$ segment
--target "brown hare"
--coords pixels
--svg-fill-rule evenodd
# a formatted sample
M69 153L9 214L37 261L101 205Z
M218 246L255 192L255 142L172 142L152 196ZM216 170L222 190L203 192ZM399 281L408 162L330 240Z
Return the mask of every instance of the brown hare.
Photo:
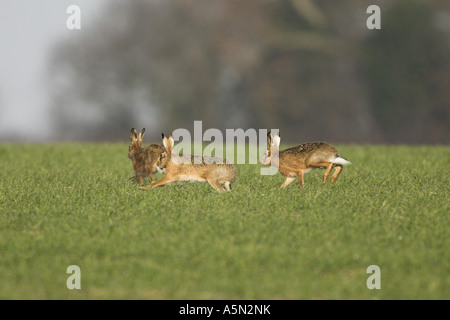
M267 165L278 166L279 171L286 179L280 188L284 188L296 178L298 178L300 190L303 186L303 175L315 168L326 168L323 178L323 183L326 183L332 168L336 168L329 183L333 184L337 179L344 165L352 164L347 160L339 155L336 149L326 142L312 142L303 144L280 151L279 148L280 142L280 138L279 134L272 135L270 131L267 136L269 146L267 151L265 152L262 164Z
M234 165L221 158L209 156L197 156L177 154L172 153L174 142L171 134L167 138L162 133L163 143L166 151L160 155L159 165L167 169L163 178L151 184L152 189L153 188L179 182L208 182L217 192L231 191L231 184L235 182L237 177L237 170ZM140 189L147 189L145 186Z
M135 173L134 181L139 182L140 185L147 176L150 182L153 181L152 177L152 173L164 171L163 169L157 166L161 153L165 152L163 145L157 144L152 144L144 148L141 148L141 145L145 130L145 127L138 135L137 131L133 128L130 136L131 140L131 144L129 147L128 157L131 159L132 163L133 169Z

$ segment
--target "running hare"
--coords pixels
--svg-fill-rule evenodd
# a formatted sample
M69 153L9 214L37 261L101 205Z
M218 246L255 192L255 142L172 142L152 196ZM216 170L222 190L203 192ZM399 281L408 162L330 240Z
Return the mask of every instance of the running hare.
M236 167L232 164L221 158L209 156L197 156L172 154L172 150L174 145L174 141L171 134L167 138L162 133L163 143L166 151L160 155L159 165L166 168L166 172L163 178L151 184L152 188L178 182L208 182L217 192L231 191L231 184L236 181L237 175ZM148 189L144 187L140 189Z
M343 166L351 163L347 160L340 156L335 148L326 142L312 142L303 144L280 151L279 149L280 141L280 137L278 134L272 135L270 131L267 136L269 146L267 151L265 152L262 164L267 165L278 166L278 170L286 179L281 188L285 187L293 181L297 176L299 183L300 190L303 186L303 175L315 168L326 168L323 178L323 182L326 183L331 170L334 166L335 170L331 178L330 184L334 184L342 170Z
M144 148L141 148L141 145L145 130L145 127L138 135L137 131L133 128L130 136L131 140L131 144L129 147L128 157L132 160L133 169L136 175L133 181L138 181L141 185L146 175L151 183L153 181L152 174L158 171L158 172L165 171L156 165L158 161L161 153L165 152L165 148L159 144L152 144Z

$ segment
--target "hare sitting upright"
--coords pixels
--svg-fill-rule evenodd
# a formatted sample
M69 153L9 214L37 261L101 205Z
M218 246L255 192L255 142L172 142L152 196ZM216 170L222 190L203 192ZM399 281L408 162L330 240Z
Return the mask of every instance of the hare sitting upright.
M131 140L131 144L129 147L128 157L131 159L135 175L134 181L138 181L141 185L146 176L150 180L148 181L153 182L152 174L156 172L162 172L165 170L157 166L161 153L166 152L163 146L159 144L152 144L144 148L141 148L141 145L145 130L145 127L138 135L137 131L133 128L130 136Z
M330 184L333 184L337 179L344 165L352 164L347 160L340 156L335 148L326 142L312 142L303 144L280 151L279 149L280 141L280 136L276 133L273 137L270 131L267 136L269 146L267 151L265 152L262 164L267 165L278 166L278 170L286 179L280 188L284 188L296 178L298 178L300 190L303 186L303 175L315 168L326 168L323 178L323 182L325 185L332 168L336 168L331 178Z
M167 169L163 178L151 184L151 188L179 182L208 182L217 192L231 191L231 184L236 181L237 173L236 167L232 164L221 158L209 156L195 156L178 154L172 153L174 142L171 133L167 139L162 133L163 143L166 151L160 155L159 165ZM141 187L141 189L147 189L147 187Z

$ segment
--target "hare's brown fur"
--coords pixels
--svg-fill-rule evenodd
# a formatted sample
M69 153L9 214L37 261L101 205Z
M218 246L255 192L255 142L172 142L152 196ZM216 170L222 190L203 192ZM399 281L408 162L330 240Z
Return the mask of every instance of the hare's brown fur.
M164 146L160 144L152 144L144 148L141 148L142 139L145 131L144 128L138 136L136 129L135 131L134 127L131 131L131 144L129 148L128 156L132 162L133 169L135 173L134 181L138 182L142 184L146 176L151 183L153 181L152 174L156 172L158 166L161 153L165 152Z
M200 156L182 155L172 154L173 140L170 134L168 138L163 135L163 141L165 148L165 153L161 154L159 164L167 169L163 178L151 184L152 188L178 182L208 182L217 192L227 191L231 191L231 184L236 181L237 173L236 167L232 164L223 159L215 157Z
M270 164L278 167L279 172L286 178L285 182L281 185L282 189L292 182L296 178L298 178L300 190L303 186L303 175L315 168L326 168L323 178L323 183L326 183L331 170L335 168L329 184L335 183L342 170L342 166L350 163L345 158L341 157L336 149L331 145L325 142L311 142L303 144L280 151L279 148L280 137L278 135L272 136L269 131L268 136L269 148L266 152L263 164Z

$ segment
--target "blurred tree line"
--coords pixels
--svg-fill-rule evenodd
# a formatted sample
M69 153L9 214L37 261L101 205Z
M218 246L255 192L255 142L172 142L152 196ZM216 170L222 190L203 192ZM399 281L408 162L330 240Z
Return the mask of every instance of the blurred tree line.
M52 117L59 137L65 139L127 139L131 127L146 127L153 135L148 141L159 139L159 132L169 132L177 128L192 129L194 120L202 120L204 128L279 128L285 142L303 142L309 140L355 143L449 143L450 120L450 3L445 1L394 0L382 1L348 0L344 1L306 0L153 0L109 1L93 29L74 32L55 47L49 69L52 92ZM366 8L374 2L381 7L381 30L368 30Z

